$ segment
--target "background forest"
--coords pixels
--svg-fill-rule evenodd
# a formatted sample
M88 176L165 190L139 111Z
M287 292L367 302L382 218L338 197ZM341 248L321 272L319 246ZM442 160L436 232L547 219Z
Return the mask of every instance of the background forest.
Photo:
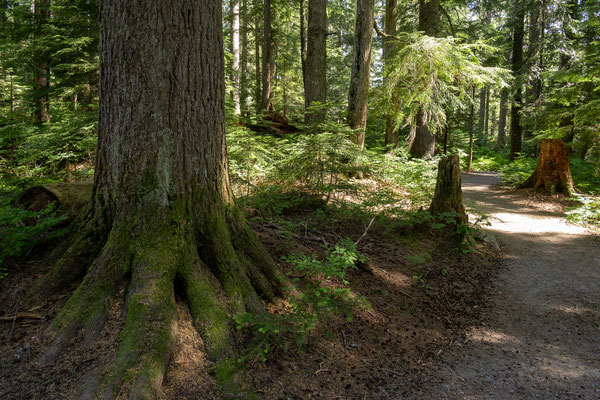
M516 183L530 175L534 168L541 139L558 137L566 142L578 196L578 204L569 212L572 220L598 225L600 148L600 41L600 4L596 1L508 0L463 1L281 0L232 0L223 2L226 69L228 151L231 175L238 198L252 208L290 206L271 200L294 189L308 192L340 206L404 214L427 204L432 194L437 157L444 153L458 153L466 169L500 171L506 181ZM47 182L92 180L96 139L99 69L98 0L67 1L59 0L13 1L0 1L0 182L3 234L29 214L8 204L26 187ZM19 253L17 244L3 255Z

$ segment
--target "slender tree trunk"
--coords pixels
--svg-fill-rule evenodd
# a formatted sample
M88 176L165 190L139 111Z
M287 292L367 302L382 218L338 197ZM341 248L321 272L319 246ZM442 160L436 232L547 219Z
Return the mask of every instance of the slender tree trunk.
M248 35L248 29L249 25L248 16L248 0L242 0L241 13L240 20L241 18L241 53L240 60L241 64L240 69L240 105L241 111L244 115L247 111L248 91L248 48L249 44Z
M50 86L50 71L47 58L45 52L38 48L35 53L34 58L34 78L33 85L36 108L36 115L38 123L42 124L50 122L49 105L49 97L48 93ZM35 0L34 5L35 37L37 41L41 40L44 36L43 30L47 24L50 17L50 12L51 0Z
M433 156L435 152L435 132L431 132L429 128L426 114L421 109L417 114L415 124L415 134L410 146L410 152L413 157L420 158ZM419 0L419 31L423 31L427 35L433 37L437 37L439 33L440 17L441 17L439 0Z
M521 112L522 108L523 64L523 51L524 29L525 7L524 0L516 0L515 9L512 57L512 70L515 77L515 83L511 113L510 137L511 135L510 160L512 160L520 154L522 150L522 135Z
M354 24L354 34L353 49L348 106L348 124L354 131L352 141L361 147L364 147L368 102L371 57L372 39L374 19L374 0L356 0L356 6Z
M10 109L11 113L15 111L14 104L14 98L13 77L11 73L10 78Z
M474 137L473 139L474 121L474 116L475 112L474 110L475 86L472 89L472 99L470 109L468 129L469 133L469 141L468 160L466 173L471 173L472 160L473 156L473 145Z
M484 86L480 88L479 95L478 125L477 128L477 142L480 143L483 141L484 135L485 116L486 104L486 87Z
M306 0L300 0L300 47L301 65L302 71L303 85L306 86L306 59L307 55L306 36L306 22L305 9Z
M234 112L236 116L241 116L240 93L240 0L232 0L232 53L233 57L232 66L232 82L233 86L232 93L232 97L234 105Z
M272 106L271 99L272 79L274 75L274 58L271 20L272 16L271 0L264 0L263 5L263 44L262 48L263 52L262 57L262 83L261 110L265 112L271 110Z
M485 98L486 96L485 105L485 119L483 135L483 144L487 144L488 140L489 128L490 100L490 90L489 85L486 89Z
M255 103L257 112L260 112L261 108L262 90L261 84L262 82L261 59L262 59L261 48L261 33L260 16L256 12L255 21L255 30L254 34L255 40L255 95Z
M308 5L308 27L307 38L306 67L304 83L305 95L305 124L310 126L324 122L326 114L326 110L323 105L326 101L327 83L326 75L327 69L326 44L327 26L327 0L309 0ZM322 104L318 110L309 110L315 101Z
M385 142L386 146L397 146L399 139L398 131L396 128L396 120L394 113L400 106L398 97L393 95L392 105L394 112L386 114L385 137ZM385 17L385 23L384 27L386 35L393 36L397 35L397 0L386 0ZM384 68L386 71L390 69L391 65L391 58L394 52L394 41L388 37L384 39Z
M506 140L506 128L507 122L508 104L509 92L507 88L502 88L500 94L500 99L499 112L498 125L497 146L502 148L505 144Z
M174 287L178 286L188 304L194 326L202 336L207 354L215 363L214 369L221 385L230 386L236 348L230 320L231 313L264 311L262 301L281 293L277 268L245 221L243 214L234 203L227 170L224 124L225 95L222 26L222 1L204 0L201 5L191 0L147 0L143 2L104 0L101 9L101 36L100 99L97 154L93 188L86 214L82 216L69 247L60 259L34 287L29 302L43 294L49 294L85 275L78 288L56 316L51 329L51 344L39 361L43 365L50 363L71 345L82 329L91 341L101 331L116 294L125 289L124 320L119 337L119 347L110 364L93 372L101 381L96 392L87 394L87 398L153 399L158 397L174 340L176 310Z
M542 1L536 0L530 4L529 18L528 49L526 56L527 76L528 76L525 94L526 107L531 110L531 118L534 122L536 113L535 106L541 95L541 59L543 43L542 37L544 29L542 15ZM532 138L535 127L535 122L532 124L530 123L525 126L525 137Z

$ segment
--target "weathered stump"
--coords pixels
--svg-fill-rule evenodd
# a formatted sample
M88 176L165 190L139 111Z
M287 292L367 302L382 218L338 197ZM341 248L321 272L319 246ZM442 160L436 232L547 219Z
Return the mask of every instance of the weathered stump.
M68 182L64 183L55 183L32 187L24 191L17 200L17 204L33 211L39 211L44 209L50 204L54 202L67 214L70 220L75 219L79 214L88 201L92 190L92 182Z
M429 210L432 215L439 215L443 213L453 211L457 212L459 222L465 223L469 221L462 200L461 177L461 173L458 155L452 155L450 156L444 156L440 159L434 196Z
M522 188L531 188L540 189L550 194L559 193L563 193L569 195L575 191L572 177L570 171L567 151L564 142L559 139L544 139L541 144L540 156L537 167L533 174L526 180L517 187Z

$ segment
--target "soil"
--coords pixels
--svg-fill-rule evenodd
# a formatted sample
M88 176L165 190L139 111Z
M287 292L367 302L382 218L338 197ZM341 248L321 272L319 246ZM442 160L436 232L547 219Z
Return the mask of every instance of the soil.
M317 218L313 209L295 210L284 218L296 224L292 236L259 219L253 219L253 228L284 271L292 268L283 258L293 252L324 254L322 242L334 243L345 237L360 241L357 249L368 257L367 265L349 272L350 290L367 298L372 308L356 311L352 322L338 316L323 322L311 335L303 351L274 352L266 362L249 362L240 378L246 392L240 398L283 399L324 398L328 399L519 398L599 398L600 362L598 358L600 258L598 240L581 229L564 223L559 216L564 204L551 198L495 187L496 177L485 174L473 174L464 177L465 198L490 214L491 226L487 228L500 241L501 251L478 242L475 252L465 253L449 230L436 230L423 226L392 228L374 223L363 237L367 224L359 218ZM0 322L0 399L69 399L89 391L90 373L114 358L122 316L122 297L116 300L110 317L100 337L90 344L79 339L55 365L39 368L36 361L44 347L43 332L73 289L68 288L30 312L40 318L19 318ZM180 300L177 338L160 399L224 399L209 372L212 364L204 352L202 340L194 330L185 304ZM49 262L41 255L12 269L8 277L0 281L0 316L11 315L21 310L18 300ZM268 306L273 314L287 311L285 301Z

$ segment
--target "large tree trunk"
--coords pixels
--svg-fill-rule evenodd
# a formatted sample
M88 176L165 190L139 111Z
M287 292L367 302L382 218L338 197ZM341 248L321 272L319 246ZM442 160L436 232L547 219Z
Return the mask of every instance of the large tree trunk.
M410 152L413 157L421 158L433 156L435 151L435 133L430 131L428 125L427 116L422 110L417 113L415 124L415 134L410 146ZM439 34L440 16L441 17L439 0L419 0L419 30L432 37L437 37Z
M48 93L50 86L50 70L48 64L47 56L45 52L38 48L35 53L34 58L34 79L33 84L37 121L41 124L50 122L49 105L49 100ZM50 10L51 0L35 0L34 5L35 37L39 41L44 35L43 31L50 18Z
M511 137L510 156L511 161L520 154L522 150L522 126L521 122L522 98L523 74L523 51L524 29L525 7L524 0L517 0L515 4L515 11L512 56L512 71L515 78L513 97L513 102L511 110L510 139Z
M310 126L324 122L326 114L326 110L323 105L326 101L327 83L326 75L327 69L326 46L327 24L327 0L309 0L308 7L308 27L307 38L306 67L304 79L305 99L305 124ZM322 105L316 110L310 109L314 102L318 102Z
M570 171L567 151L564 142L558 139L544 139L541 144L541 149L537 167L533 174L518 187L521 188L533 188L543 190L551 194L558 193L563 193L569 195L574 192L574 185Z
M263 33L262 56L262 93L260 105L260 109L265 112L272 109L271 96L271 89L272 79L274 75L274 57L272 31L271 21L272 15L271 0L264 0L263 7Z
M397 10L398 12L397 0L386 0L385 19L385 23L384 27L386 36L384 39L384 65L386 70L391 69L391 59L394 53L395 45L393 38L391 38L397 34ZM396 119L393 112L386 115L385 136L385 142L386 146L397 146L399 139L398 131L396 128ZM395 112L400 106L399 101L397 96L393 96L392 101L392 107Z
M485 120L486 108L486 96L487 90L485 86L480 88L479 97L479 113L477 133L478 139L478 143L482 143L484 139Z
M463 204L461 182L461 175L459 157L455 154L450 156L442 156L439 162L435 191L433 199L429 210L431 214L437 216L443 213L453 212L457 212L457 221L464 223L468 222L468 218Z
M115 360L102 371L95 371L101 381L95 396L105 398L151 399L157 397L171 351L176 312L174 282L178 282L210 358L216 361L216 376L226 377L230 358L235 354L230 321L231 313L263 310L262 299L270 299L281 293L277 268L248 225L233 199L228 178L224 129L224 102L225 98L221 4L219 0L205 0L202 5L190 0L148 0L143 3L104 0L101 9L101 65L98 143L94 182L88 210L82 217L68 249L46 275L35 284L30 294L30 304L84 276L82 282L55 318L51 332L52 342L40 360L42 364L52 362L83 328L89 341L102 327L115 294L122 288L126 288L125 319Z
M306 42L306 18L305 14L306 6L305 8L306 0L300 0L300 49L301 65L302 71L303 85L306 86L306 59L307 55Z
M351 140L362 148L364 146L368 103L371 55L373 29L374 19L374 0L357 0L355 12L353 50L348 103L348 125L355 131Z

